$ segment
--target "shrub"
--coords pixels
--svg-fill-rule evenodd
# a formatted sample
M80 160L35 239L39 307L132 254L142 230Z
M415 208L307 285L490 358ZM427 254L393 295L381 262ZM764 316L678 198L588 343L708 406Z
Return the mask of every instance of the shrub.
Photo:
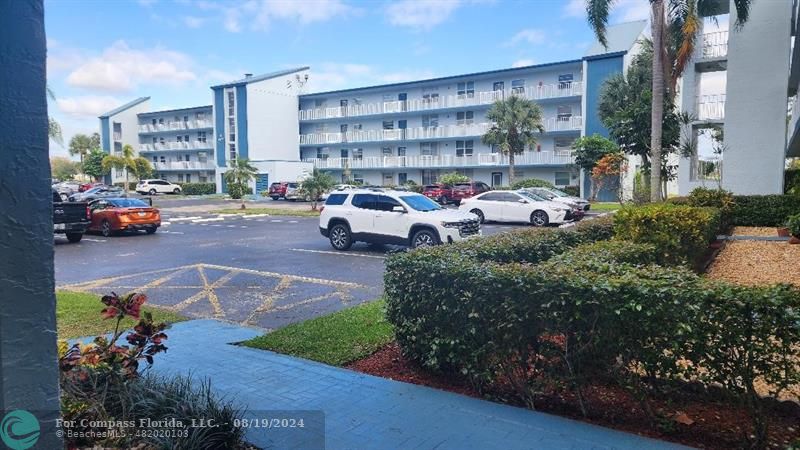
M241 199L245 195L251 195L253 192L251 187L238 184L232 183L227 186L228 193L232 199Z
M785 171L784 180L784 192L787 194L800 195L800 168L790 168Z
M471 180L468 176L461 174L457 172L450 172L442 174L438 177L438 182L449 185L454 185L460 183L468 182Z
M513 191L514 190L525 188L538 187L544 187L551 188L556 187L551 183L544 180L533 178L528 178L530 179L525 179L514 182L510 187Z
M783 226L790 215L800 213L800 195L752 195L750 196L734 196L735 204L731 213L731 220L732 224L742 226Z
M786 225L789 229L790 235L800 238L800 213L789 217L787 220Z
M580 197L580 190L579 186L566 186L560 189L567 194L574 197Z
M631 206L620 209L614 216L615 234L618 238L638 243L648 243L654 245L659 251L659 264L677 264L694 263L704 254L708 243L713 240L721 225L719 210L712 208L700 208L662 203L639 206Z
M182 194L187 195L208 195L216 193L216 183L180 183Z

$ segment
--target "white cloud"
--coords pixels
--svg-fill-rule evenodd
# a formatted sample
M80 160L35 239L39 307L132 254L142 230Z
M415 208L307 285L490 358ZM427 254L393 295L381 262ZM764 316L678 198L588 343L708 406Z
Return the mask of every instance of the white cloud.
M100 115L122 105L124 102L113 96L100 96L89 95L64 98L57 98L56 103L60 111L71 116L78 117L91 117L95 118Z
M185 17L184 18L184 22L187 27L192 28L198 28L202 26L206 21L206 19L201 17L191 16L187 16Z
M586 17L587 10L586 7L586 0L570 0L564 7L563 11L563 15L567 17Z
M179 85L198 78L192 70L193 62L187 55L159 47L147 49L134 49L130 47L123 41L117 41L103 51L101 55L92 57L81 64L71 72L67 78L67 82L70 86L111 92L129 92L141 84Z
M513 62L511 67L514 68L530 66L535 64L534 60L530 59L520 59L518 60Z
M426 30L432 28L448 19L451 14L464 3L460 0L401 0L393 3L386 8L386 15L389 21L393 25Z
M342 0L247 0L235 2L216 2L209 0L196 0L189 5L200 10L212 12L216 15L221 16L222 25L229 32L238 33L246 28L257 31L266 30L273 21L287 21L294 22L304 25L331 20L337 17L341 17L361 13L360 9L349 5Z
M544 31L537 29L524 29L515 34L510 40L505 43L506 46L516 45L520 43L533 44L541 44L545 42L546 38L546 34Z

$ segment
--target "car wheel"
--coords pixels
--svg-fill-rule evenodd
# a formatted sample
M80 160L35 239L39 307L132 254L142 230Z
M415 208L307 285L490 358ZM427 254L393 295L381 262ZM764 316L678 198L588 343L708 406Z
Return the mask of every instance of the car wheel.
M460 206L461 202L460 200L456 200L452 202L457 206Z
M485 222L485 217L482 211L481 210L476 208L477 209L472 209L470 212L478 216L480 224Z
M150 189L148 193L151 197L152 196L156 195L157 191L154 189Z
M411 240L411 247L414 248L434 246L438 244L439 242L438 238L435 233L431 230L427 229L422 229L414 234Z
M333 226L329 233L329 239L331 244L334 249L342 251L347 250L352 246L352 237L349 228L344 224L340 223Z
M152 227L146 228L146 233L148 234L152 234L156 233L157 229L158 228L154 226Z
M68 194L64 193L61 193L60 195L62 202L66 202L70 199L69 198Z
M173 194L178 195L176 194L180 194L181 191L180 188L176 188L173 190Z
M81 241L83 234L84 233L66 233L66 237L69 242L72 243L76 243Z
M101 224L100 230L102 235L105 237L109 237L113 234L113 230L109 221L107 220L103 220Z
M278 196L273 196L271 197L273 201L277 201L281 198Z
M537 227L542 227L548 225L549 221L549 216L545 211L541 210L536 210L531 214L530 219L531 224Z

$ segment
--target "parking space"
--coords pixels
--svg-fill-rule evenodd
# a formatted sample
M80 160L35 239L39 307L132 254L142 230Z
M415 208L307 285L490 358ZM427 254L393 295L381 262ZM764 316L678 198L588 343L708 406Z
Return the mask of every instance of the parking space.
M108 237L87 234L80 243L71 244L61 237L56 238L56 281L59 288L98 293L139 291L148 294L150 303L166 307L191 317L212 317L261 328L272 329L378 298L382 294L384 261L388 254L402 249L392 246L356 244L347 252L336 252L318 232L318 218L228 214L187 214L164 211L162 226L154 235L139 234ZM526 225L486 224L483 228L484 234L495 234Z

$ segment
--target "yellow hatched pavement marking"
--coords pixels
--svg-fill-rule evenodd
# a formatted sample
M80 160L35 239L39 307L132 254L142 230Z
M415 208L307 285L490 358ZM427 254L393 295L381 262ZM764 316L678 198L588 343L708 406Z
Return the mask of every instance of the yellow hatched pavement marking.
M201 275L205 285L202 290L170 308L176 311L180 311L202 299L207 298L211 304L216 317L224 317L224 313L220 305L218 298L214 292L214 289L222 286L233 278L237 274L234 272L229 272L221 277L213 283L209 284L207 279L204 273Z
M283 276L278 284L273 291L268 294L264 299L261 305L254 309L245 321L241 322L244 324L248 324L253 323L256 315L270 310L275 301L283 297L283 292L291 286L292 281L289 276Z
M180 266L171 268L155 270L124 275L103 278L85 282L74 283L61 286L58 287L59 289L84 291L100 287L109 283L120 280L124 280L136 277L167 272L177 272L183 270L187 270L191 268L199 266L199 264L191 264L193 265Z

